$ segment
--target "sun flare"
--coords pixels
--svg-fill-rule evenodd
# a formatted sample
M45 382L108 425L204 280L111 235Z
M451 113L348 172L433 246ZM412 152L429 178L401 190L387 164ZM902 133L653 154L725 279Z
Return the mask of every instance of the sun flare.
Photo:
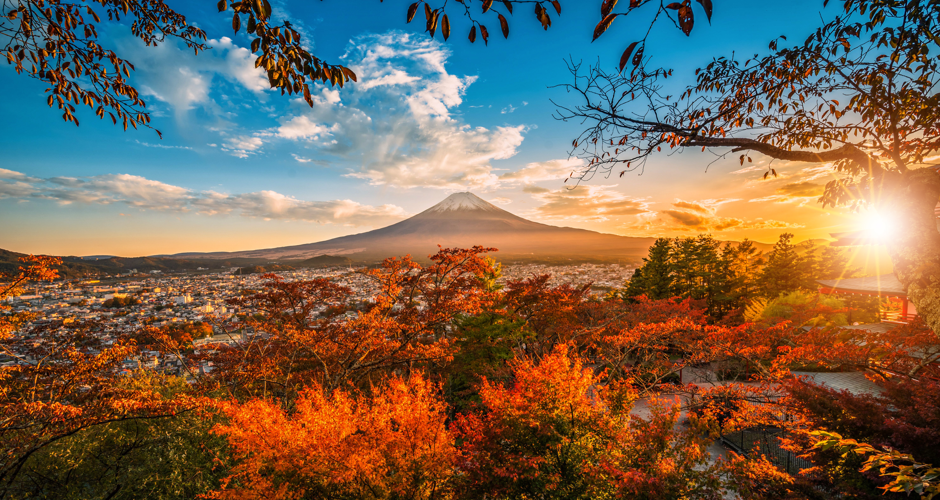
M897 234L897 229L898 220L886 213L877 211L870 211L867 215L863 222L864 232L868 238L877 242L882 243L888 242L893 237Z

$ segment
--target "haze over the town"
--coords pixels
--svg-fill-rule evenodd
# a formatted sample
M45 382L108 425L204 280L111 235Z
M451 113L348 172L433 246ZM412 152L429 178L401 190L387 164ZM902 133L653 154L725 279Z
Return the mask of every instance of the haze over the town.
M350 64L360 81L340 88L315 87L315 107L269 89L263 71L255 69L244 31L236 37L213 2L176 2L208 35L212 49L195 57L173 41L147 50L125 30L101 32L102 39L121 48L136 67L130 81L140 89L163 139L147 129L124 131L85 112L80 127L62 121L57 110L46 106L42 83L18 76L5 64L0 77L7 99L1 100L3 160L0 164L0 224L5 238L1 247L18 252L64 255L137 255L244 250L310 243L387 226L425 210L455 192L469 191L516 215L542 223L638 237L691 235L706 232L727 240L753 239L771 244L781 232L794 232L798 239L827 238L830 232L856 229L862 217L843 209L825 210L816 201L832 172L828 165L773 163L780 177L762 180L769 160L754 154L754 163L739 164L736 154L721 159L708 152L654 156L644 170L608 178L596 177L575 187L564 179L583 165L567 153L580 125L553 120L554 104L572 97L551 86L571 80L563 58L614 66L630 34L623 26L590 44L596 12L572 8L556 19L548 33L534 22L515 22L508 40L492 35L488 47L470 43L461 32L444 44L405 22L401 4L371 1L275 2L275 15L289 16L321 58ZM676 88L691 83L693 68L707 63L711 55L750 46L755 53L782 32L797 39L815 26L819 2L801 1L786 9L740 9L729 0L709 26L700 18L690 38L669 27L654 30L649 50L660 65L676 68Z

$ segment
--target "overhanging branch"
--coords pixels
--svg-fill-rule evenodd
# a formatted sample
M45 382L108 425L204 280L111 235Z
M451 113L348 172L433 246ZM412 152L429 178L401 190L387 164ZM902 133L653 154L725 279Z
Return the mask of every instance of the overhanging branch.
M727 138L694 136L689 138L683 145L687 146L720 147L731 147L733 152L745 150L753 150L776 159L791 161L808 162L832 162L842 160L851 160L863 167L868 167L870 171L883 170L881 164L856 146L851 144L846 144L839 148L826 151L792 151L780 148L771 144L748 138Z

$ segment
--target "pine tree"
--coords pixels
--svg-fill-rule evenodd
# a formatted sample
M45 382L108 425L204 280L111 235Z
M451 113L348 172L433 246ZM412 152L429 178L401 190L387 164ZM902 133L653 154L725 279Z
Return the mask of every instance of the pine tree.
M818 271L817 279L845 279L855 277L861 273L861 268L849 268L850 257L840 248L831 246L827 246L823 250L817 267Z
M728 254L734 276L734 287L741 307L745 306L758 294L759 274L764 263L763 254L755 246L753 241L745 238L737 247L727 246L724 253Z
M760 276L761 295L773 299L782 294L792 292L800 289L802 282L802 274L799 269L801 262L796 246L792 242L794 235L790 233L783 233L769 255L767 262Z
M628 285L624 295L627 299L643 295L654 300L664 299L672 297L673 280L671 273L672 244L670 240L665 238L659 238L650 249L647 257L643 259L644 265L636 270Z

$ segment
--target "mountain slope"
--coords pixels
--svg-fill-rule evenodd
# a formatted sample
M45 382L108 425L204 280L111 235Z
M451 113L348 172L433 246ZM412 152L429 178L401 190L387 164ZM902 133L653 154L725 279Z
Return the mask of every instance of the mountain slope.
M238 252L192 253L175 254L174 258L225 259L240 258L289 259L305 259L323 255L341 255L360 260L377 260L392 256L408 254L421 257L435 253L438 245L445 247L467 247L478 245L499 248L499 259L516 258L549 258L598 257L610 259L625 258L633 261L644 256L654 239L627 237L579 229L542 224L519 217L489 203L470 193L455 193L436 205L408 219L386 227L363 233L336 238L321 242L285 247Z

